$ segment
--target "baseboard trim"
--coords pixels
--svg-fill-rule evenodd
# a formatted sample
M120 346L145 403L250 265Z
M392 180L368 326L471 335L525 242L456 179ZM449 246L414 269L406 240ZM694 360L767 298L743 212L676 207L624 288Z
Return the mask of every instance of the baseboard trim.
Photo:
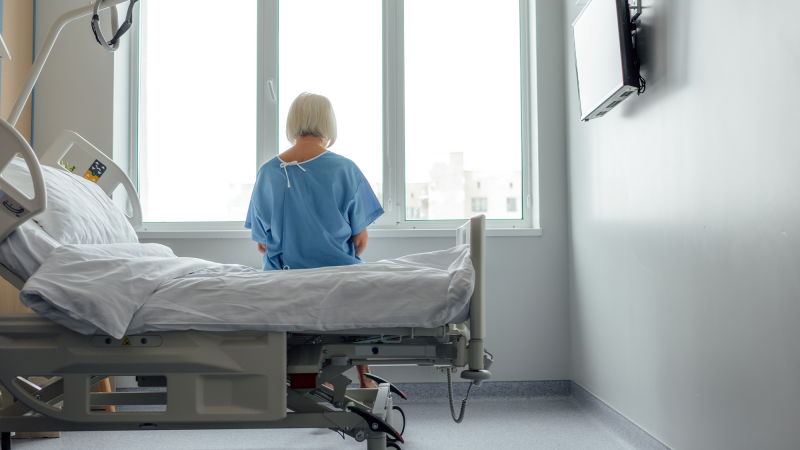
M479 387L474 387L470 392L469 401L521 401L533 399L565 399L571 397L571 381L564 380L556 381L510 382L485 382ZM411 403L439 403L448 401L448 394L447 383L397 383L396 386L402 391L407 394ZM454 397L460 402L466 394L469 384L464 382L453 383Z

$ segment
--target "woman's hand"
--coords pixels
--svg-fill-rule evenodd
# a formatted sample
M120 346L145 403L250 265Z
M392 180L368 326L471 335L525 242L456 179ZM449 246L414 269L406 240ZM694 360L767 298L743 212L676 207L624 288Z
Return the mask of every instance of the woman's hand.
M266 248L265 244L259 243L256 245L258 246L258 250L262 255L265 254L266 250Z
M350 237L353 243L355 248L355 252L356 256L360 256L365 250L367 246L368 236L367 229L365 229L358 234Z

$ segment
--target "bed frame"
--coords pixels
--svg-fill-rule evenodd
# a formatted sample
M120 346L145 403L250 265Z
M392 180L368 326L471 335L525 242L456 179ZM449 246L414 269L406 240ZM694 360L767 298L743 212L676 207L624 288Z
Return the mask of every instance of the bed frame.
M468 322L433 328L362 329L330 332L202 332L196 331L144 333L118 340L107 336L85 336L32 313L0 315L0 422L1 450L11 449L11 432L71 431L299 428L328 428L367 443L368 450L400 448L405 421L394 401L405 396L391 383L376 377L377 389L347 389L352 381L342 373L357 365L399 365L440 366L450 371L461 369L461 377L477 385L490 378L491 357L484 352L485 324L484 268L485 216L475 217L456 231L458 244L469 243L476 277ZM108 168L99 180L108 195L121 183L127 190L134 212L129 221L142 224L137 194L127 176L110 159L74 132L65 131L41 159L41 163L82 174L96 160ZM150 388L140 392L92 393L89 388L110 376L136 376L140 387ZM25 282L1 265L0 275L21 289ZM163 411L135 412L144 405L159 405ZM118 412L94 411L91 407L116 406ZM0 174L11 159L3 160L4 148L0 146ZM32 172L41 171L35 159L26 158ZM29 380L39 376L48 381L36 384ZM44 195L43 184L36 197Z

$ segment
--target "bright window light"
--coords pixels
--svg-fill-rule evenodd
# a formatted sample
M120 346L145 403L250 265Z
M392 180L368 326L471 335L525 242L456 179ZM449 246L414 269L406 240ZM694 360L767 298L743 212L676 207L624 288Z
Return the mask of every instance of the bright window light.
M382 2L374 0L350 0L345 2L326 0L290 0L279 3L279 151L284 151L291 146L285 136L286 119L291 102L303 91L327 96L331 101L337 118L338 138L331 150L354 161L365 175L379 199L383 200L382 189L383 178L382 125Z
M522 168L519 0L405 0L405 126L406 220L466 219L481 211L491 219L522 219L522 211L508 207L510 200L522 198Z
M522 120L527 117L529 85L526 56L521 53L521 38L528 39L527 0L406 0L402 2L369 0L237 0L235 21L222 19L217 0L159 0L157 7L143 3L139 49L139 130L138 167L139 187L145 222L183 222L187 229L200 229L210 222L237 222L210 225L209 229L238 229L245 218L259 164L292 147L285 135L286 116L293 100L302 92L321 94L331 99L338 123L338 138L331 150L356 162L387 211L374 226L388 228L448 228L481 212L498 227L528 227L533 223L532 174L528 174L530 125Z
M139 184L145 222L244 221L256 175L257 61L257 0L237 0L233 18L221 15L220 2L212 0L160 0L143 9L144 26L140 46L140 91Z

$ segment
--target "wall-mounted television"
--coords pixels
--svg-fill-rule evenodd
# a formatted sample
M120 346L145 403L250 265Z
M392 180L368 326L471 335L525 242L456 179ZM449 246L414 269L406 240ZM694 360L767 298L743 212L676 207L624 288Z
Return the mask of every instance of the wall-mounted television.
M640 89L638 60L633 44L633 34L635 27L631 21L628 0L590 0L573 23L574 49L577 75L581 120L586 121L604 116L623 101Z

